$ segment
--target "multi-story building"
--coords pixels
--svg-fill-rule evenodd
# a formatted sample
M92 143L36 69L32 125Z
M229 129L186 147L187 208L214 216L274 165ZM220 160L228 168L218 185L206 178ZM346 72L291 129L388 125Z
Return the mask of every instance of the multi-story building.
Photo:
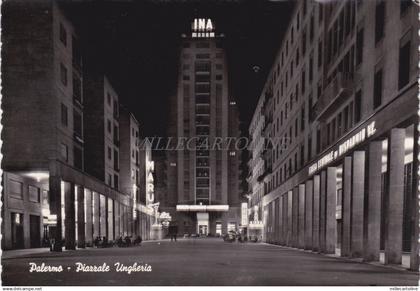
M107 77L102 73L93 72L88 69L85 75L84 90L84 95L90 97L86 99L84 106L89 113L85 118L84 127L86 137L85 156L85 171L103 181L115 189L119 190L119 169L120 171L119 158L120 139L119 134L119 106L118 95Z
M327 3L303 0L297 2L286 33L267 79L261 99L271 95L273 118L269 119L270 109L263 116L271 123L270 135L279 143L274 144L271 154L272 168L265 180L266 191L262 201L264 212L265 237L268 242L353 257L360 257L368 261L380 261L387 264L402 264L418 270L418 211L417 192L418 180L416 176L418 147L414 140L418 140L417 123L417 81L418 69L417 6L411 1L331 1ZM251 124L250 132L256 132L256 121ZM254 119L261 113L258 107Z
M113 161L105 161L107 144L118 151L118 145L114 144L113 136L106 131L107 121L103 118L95 133L89 132L90 116L97 116L96 107L91 110L90 101L96 98L96 93L85 90L85 69L76 31L72 24L55 1L29 3L22 1L13 1L4 5L3 25L8 28L3 31L4 42L3 48L3 90L2 107L3 111L2 152L3 185L2 226L2 244L4 249L37 247L55 241L54 250L61 250L63 239L67 250L90 245L97 236L105 236L111 240L122 234L129 233L128 223L132 210L132 199L118 189L114 175L110 184L106 179L106 171L110 169L113 176L116 172ZM118 125L107 102L105 92L110 92L112 97L116 96L102 75L102 110L106 110L105 116L110 117L113 125ZM89 153L96 154L91 145L100 145L98 163L93 170ZM96 138L91 140L89 135L93 133Z
M196 19L193 24L191 35L183 35L177 91L173 101L175 106L171 116L171 134L178 139L177 142L184 138L190 141L180 150L168 153L168 195L174 198L168 200L170 209L166 209L168 205L162 205L178 223L180 233L220 234L228 229L237 229L240 223L239 165L238 161L240 152L234 149L234 144L227 146L227 136L237 137L239 129L236 110L236 103L229 95L227 62L221 35L216 35L211 19ZM220 139L223 145L220 149L211 147L215 139ZM211 146L197 146L207 143Z

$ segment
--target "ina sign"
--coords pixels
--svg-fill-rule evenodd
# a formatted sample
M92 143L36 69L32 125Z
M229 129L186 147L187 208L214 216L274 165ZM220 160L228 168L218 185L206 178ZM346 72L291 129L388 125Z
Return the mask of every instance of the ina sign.
M192 24L192 37L195 38L204 38L215 37L214 28L213 24L211 20L212 19L199 18L194 20Z

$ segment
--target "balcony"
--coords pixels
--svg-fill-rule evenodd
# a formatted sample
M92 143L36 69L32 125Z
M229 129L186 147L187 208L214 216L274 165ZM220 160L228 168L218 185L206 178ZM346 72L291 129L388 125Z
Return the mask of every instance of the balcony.
M317 102L314 107L314 113L317 120L323 121L332 113L336 110L338 105L342 104L344 99L349 97L353 91L353 74L347 73L338 73L332 81L325 90L321 97Z

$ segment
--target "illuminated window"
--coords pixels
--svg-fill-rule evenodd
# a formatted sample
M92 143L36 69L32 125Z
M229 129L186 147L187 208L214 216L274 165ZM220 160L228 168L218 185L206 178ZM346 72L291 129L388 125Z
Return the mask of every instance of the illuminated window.
M66 144L62 143L61 146L61 156L67 163L68 159L68 146Z
M60 41L62 42L65 47L67 43L67 33L62 23L60 23L60 27L59 32Z

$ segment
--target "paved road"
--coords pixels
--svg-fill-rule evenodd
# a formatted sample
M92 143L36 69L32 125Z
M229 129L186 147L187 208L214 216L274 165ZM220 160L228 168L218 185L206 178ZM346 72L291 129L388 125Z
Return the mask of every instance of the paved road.
M30 285L39 286L50 285L54 286L61 285L366 285L418 285L418 274L410 272L334 258L306 252L264 244L254 244L226 243L221 240L211 239L187 239L172 243L168 241L160 242L146 242L141 247L102 249L92 249L54 253L34 254L16 258L4 259L2 278L4 285ZM90 265L101 265L105 262L110 266L110 272L102 273L75 273L75 262L81 262ZM151 266L152 272L137 272L129 274L122 272L116 273L114 265L117 261L130 266L135 263ZM64 270L60 273L53 273L29 272L29 262L54 266L62 265Z

